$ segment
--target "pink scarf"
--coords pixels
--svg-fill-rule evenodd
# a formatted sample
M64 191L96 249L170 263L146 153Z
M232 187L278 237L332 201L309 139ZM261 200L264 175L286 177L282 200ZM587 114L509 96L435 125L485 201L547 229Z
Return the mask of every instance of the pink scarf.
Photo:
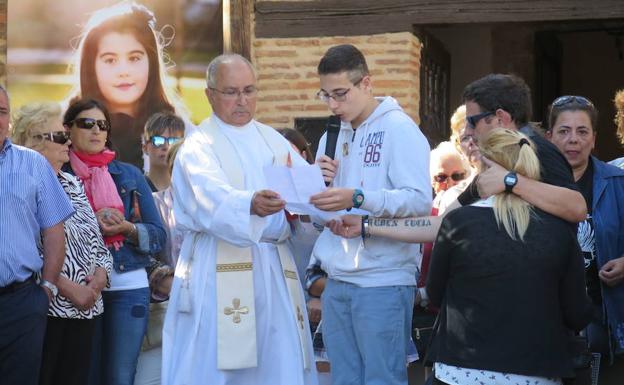
M73 149L70 149L69 157L71 166L74 172L83 182L86 195L92 208L96 213L103 208L110 208L118 210L124 216L124 206L111 175L108 170L108 165L115 157L115 152L106 149L98 154L89 154L78 152ZM117 251L122 246L125 238L123 234L119 233L111 236L104 236L104 240L107 247L113 246Z

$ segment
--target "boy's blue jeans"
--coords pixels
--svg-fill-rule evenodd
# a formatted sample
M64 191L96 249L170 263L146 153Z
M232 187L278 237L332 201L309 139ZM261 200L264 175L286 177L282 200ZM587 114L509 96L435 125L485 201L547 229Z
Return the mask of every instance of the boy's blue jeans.
M415 286L360 287L349 283L328 279L322 298L323 338L331 365L331 374L334 385L408 385L406 362L407 348L410 339L411 323Z

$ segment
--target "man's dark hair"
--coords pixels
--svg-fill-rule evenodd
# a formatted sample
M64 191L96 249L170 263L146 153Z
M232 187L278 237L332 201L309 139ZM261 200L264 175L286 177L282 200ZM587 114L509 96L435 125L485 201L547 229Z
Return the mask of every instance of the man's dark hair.
M343 72L347 72L350 81L354 83L363 78L364 76L369 75L368 67L364 56L361 51L354 46L349 44L345 44L331 47L321 59L318 66L318 74L320 75L335 74Z
M465 102L473 102L479 105L483 112L501 109L509 113L518 128L527 125L532 114L532 105L530 91L528 86L523 79L515 75L503 74L490 74L471 83L464 89L463 98Z

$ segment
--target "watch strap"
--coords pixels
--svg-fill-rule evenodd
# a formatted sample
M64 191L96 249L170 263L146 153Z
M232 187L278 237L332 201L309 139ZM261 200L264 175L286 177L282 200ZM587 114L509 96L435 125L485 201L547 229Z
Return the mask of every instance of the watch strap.
M363 203L364 199L364 195L361 189L355 189L353 193L352 198L353 207L356 208L360 208Z
M512 171L511 171L507 174L506 174L504 178L505 192L510 193L512 193L513 188L514 188L517 183L517 176L516 172ZM512 182L514 183L508 183L508 177L512 177L514 181Z

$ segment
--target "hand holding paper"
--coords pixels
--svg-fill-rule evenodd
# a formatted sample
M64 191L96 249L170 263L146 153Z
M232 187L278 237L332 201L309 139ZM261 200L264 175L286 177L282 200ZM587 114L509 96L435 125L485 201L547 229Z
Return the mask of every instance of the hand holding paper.
M310 201L316 208L326 211L337 211L352 208L353 206L353 198L354 189L340 188L329 188L322 192L311 196Z
M338 218L341 215L347 213L342 211L336 211L350 206L346 206L345 200L346 192L341 190L349 190L347 189L326 189L321 171L318 165L294 166L296 167L277 166L265 167L264 172L269 189L278 193L281 198L286 202L286 209L293 214L302 214L314 216L326 221ZM316 207L311 202L312 197L320 197L322 203ZM325 207L334 208L334 211L326 211ZM349 202L351 202L352 189L349 197ZM340 195L340 198L335 197L336 193Z

